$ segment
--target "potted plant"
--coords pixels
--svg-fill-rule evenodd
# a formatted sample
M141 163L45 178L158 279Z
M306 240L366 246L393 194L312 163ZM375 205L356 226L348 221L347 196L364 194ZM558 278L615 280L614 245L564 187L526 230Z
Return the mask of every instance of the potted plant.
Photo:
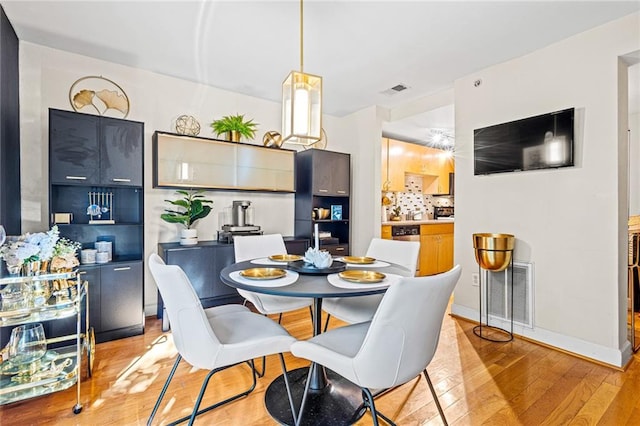
M238 142L241 136L245 137L247 139L253 139L257 128L257 123L253 122L253 120L245 120L244 115L237 114L235 115L225 116L218 120L214 120L211 124L213 131L216 135L222 135L224 134L227 140Z
M401 211L401 207L399 206L395 206L392 210L391 220L398 221L400 220Z
M186 228L181 230L181 234L180 245L192 245L197 244L197 230L193 228L195 222L209 215L212 209L208 204L213 204L212 200L204 199L203 190L178 190L175 192L183 196L180 200L164 200L174 206L179 207L181 210L165 209L165 213L161 214L161 218L167 222L172 223L178 223L184 225Z

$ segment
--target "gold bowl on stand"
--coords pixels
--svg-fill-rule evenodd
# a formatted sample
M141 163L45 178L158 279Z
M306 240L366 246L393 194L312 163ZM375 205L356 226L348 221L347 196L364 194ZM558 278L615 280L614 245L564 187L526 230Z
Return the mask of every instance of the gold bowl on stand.
M515 243L515 236L510 234L478 233L473 235L473 242L476 261L482 269L498 272L506 269L510 264Z

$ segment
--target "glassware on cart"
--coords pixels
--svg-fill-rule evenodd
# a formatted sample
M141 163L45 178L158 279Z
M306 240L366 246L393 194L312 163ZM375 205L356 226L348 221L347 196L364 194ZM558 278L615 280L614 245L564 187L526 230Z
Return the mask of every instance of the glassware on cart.
M4 243L6 239L6 232L3 226L1 224L0 226L0 245L1 247Z
M15 366L27 366L45 356L47 346L46 339L43 327L41 323L31 323L18 326L13 329L11 335L8 346L8 361Z
M2 313L1 317L6 317L17 318L20 316L28 316L29 312L31 293L31 289L29 283L19 282L15 282L5 285L0 292L0 312Z

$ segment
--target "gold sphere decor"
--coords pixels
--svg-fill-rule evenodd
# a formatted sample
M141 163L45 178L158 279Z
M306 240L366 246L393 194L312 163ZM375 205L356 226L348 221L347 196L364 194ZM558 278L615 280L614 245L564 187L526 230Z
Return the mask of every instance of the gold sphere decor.
M176 119L176 123L175 127L176 129L176 133L183 135L196 136L200 133L201 128L199 123L194 117L187 115L181 115Z
M263 137L263 145L266 147L272 147L279 148L281 147L283 142L282 137L282 136L279 132L275 131L272 130L265 133Z

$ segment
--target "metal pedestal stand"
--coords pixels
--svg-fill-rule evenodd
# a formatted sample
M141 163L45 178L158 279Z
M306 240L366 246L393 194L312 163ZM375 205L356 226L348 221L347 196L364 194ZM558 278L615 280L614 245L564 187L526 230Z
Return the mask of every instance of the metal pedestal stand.
M513 286L513 250L515 238L510 234L492 234L484 233L482 234L474 234L473 237L476 260L479 266L479 325L473 328L474 334L483 339L494 342L509 342L513 340L513 287L511 292L511 299L509 308L510 326L510 330L508 331L500 327L489 325L489 282L484 282L485 290L485 316L483 324L483 304L482 295L483 281L488 281L482 279L484 270L495 272L505 271L505 282L507 281L509 266L511 273L510 285ZM487 334L487 331L494 331L498 333ZM485 331L483 335L483 328Z

